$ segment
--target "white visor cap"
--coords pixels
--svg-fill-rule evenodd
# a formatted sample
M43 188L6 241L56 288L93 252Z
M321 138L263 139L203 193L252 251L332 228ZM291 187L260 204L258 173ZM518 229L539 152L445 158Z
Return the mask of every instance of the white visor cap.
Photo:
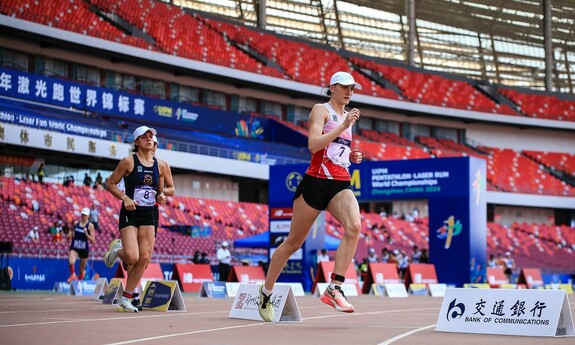
M330 80L330 85L339 84L347 86L351 85L355 85L356 90L357 89L361 91L362 87L359 83L356 82L350 73L340 71L333 74Z

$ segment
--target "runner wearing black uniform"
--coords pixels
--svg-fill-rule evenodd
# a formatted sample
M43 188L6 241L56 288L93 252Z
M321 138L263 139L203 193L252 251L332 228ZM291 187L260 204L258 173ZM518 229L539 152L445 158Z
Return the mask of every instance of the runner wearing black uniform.
M81 220L75 224L73 231L70 232L69 237L71 238L71 242L69 250L69 267L71 275L68 279L68 282L78 279L74 268L76 260L80 257L79 280L83 280L86 272L85 269L89 253L89 243L95 243L95 236L94 225L89 222L90 208L84 208L81 213Z
M157 223L155 209L155 203L165 204L166 200L163 190L166 165L153 157L154 144L153 137L156 133L155 129L144 126L136 128L133 135L134 141L133 154L122 159L110 177L106 181L107 190L122 201L119 217L119 224L121 239L115 240L110 243L109 249L104 256L104 260L107 267L112 267L118 257L129 266L133 266L128 271L126 288L117 311L134 312L139 312L131 303L132 295L138 285L153 252L155 227ZM117 185L124 178L125 193L120 190Z

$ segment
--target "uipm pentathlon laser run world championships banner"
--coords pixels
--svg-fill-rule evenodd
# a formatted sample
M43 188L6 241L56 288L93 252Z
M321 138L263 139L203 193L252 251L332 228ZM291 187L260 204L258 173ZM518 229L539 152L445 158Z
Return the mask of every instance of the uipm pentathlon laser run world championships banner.
M468 282L485 282L486 256L486 164L483 159L471 157L443 158L393 161L364 162L350 167L352 189L360 202L387 200L418 199L427 199L429 208L429 251L431 263L435 265L439 282L461 286ZM307 165L270 166L269 196L270 218L270 232L273 228L277 238L280 233L287 235L291 216L292 198L297 184L305 172ZM315 250L323 248L324 225L316 223L298 256L291 259L289 267L301 267L298 273L283 272L281 280L302 282L305 288L307 283L301 280L313 279L307 273L316 264L313 262ZM276 241L270 244L271 248L278 247Z

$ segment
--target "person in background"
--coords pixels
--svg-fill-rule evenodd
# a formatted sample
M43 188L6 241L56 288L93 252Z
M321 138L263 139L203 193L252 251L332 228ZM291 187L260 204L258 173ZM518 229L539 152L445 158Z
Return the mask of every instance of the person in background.
M497 260L495 258L494 254L490 254L489 257L487 266L493 268L498 267Z
M423 264L424 263L429 263L429 258L428 249L426 248L422 248L421 251L421 255L419 261L419 262Z
M85 173L85 175L83 181L83 185L87 187L90 187L92 184L92 178L87 174L89 173Z
M231 266L230 267L231 259L231 254L229 250L229 245L227 241L223 241L220 245L220 247L217 251L216 256L218 260L219 281L227 281Z
M361 216L358 202L351 188L349 167L352 163L359 164L363 157L359 150L351 148L353 125L360 119L360 111L356 107L348 111L344 108L349 104L355 88L360 89L361 85L355 82L351 74L344 72L337 72L332 75L326 94L330 97L329 102L314 105L309 116L308 148L312 154L311 162L303 178L297 187L293 201L293 214L288 237L275 251L271 259L265 281L260 287L259 313L264 321L271 322L274 318L274 311L271 301L274 286L291 255L301 248L316 219L322 211L327 210L346 229L336 252L334 268L329 284L320 298L322 302L341 312L353 313L354 307L348 301L341 288L345 280L345 274L355 254L361 229Z
M95 189L99 187L97 186L102 186L103 184L103 179L100 173L101 172L98 172L94 183L94 187Z
M210 261L208 257L207 259L207 254L206 252L202 252L201 255L199 262L201 264L210 264Z
M330 261L329 254L328 256L327 249L323 248L325 249L321 249L320 253L317 256L317 263L322 262Z
M44 163L41 163L39 167L38 166L37 174L39 183L43 184L43 180L45 172L44 171Z
M92 203L92 205L90 211L90 221L93 225L95 230L100 234L101 232L101 230L98 223L99 213L98 209L96 207L95 203Z
M413 248L413 252L411 258L411 263L415 264L419 264L421 259L422 254L417 245L414 245Z
M39 235L38 226L34 226L28 233L25 237L24 240L27 242L32 242L36 243L39 242Z
M367 258L369 263L377 263L379 260L374 248L369 248L368 252L368 256Z
M73 280L77 280L78 276L76 275L74 266L77 259L80 258L79 273L79 280L83 280L86 272L85 268L89 254L89 243L95 243L95 233L93 224L89 223L90 209L88 208L84 208L81 212L81 220L75 223L73 229L70 234L69 263L69 269L71 274L68 279L68 283Z
M194 253L192 260L192 261L194 264L198 264L200 259L200 251L198 250L197 249Z
M48 232L51 236L51 241L54 243L59 243L62 239L62 228L57 221L54 221L53 225L48 229Z
M387 247L383 247L381 253L381 262L384 263L388 263L389 259L389 249Z
M511 254L508 250L504 259L504 272L510 284L514 283L513 282L513 275L512 277L513 272L512 271L514 267L515 269L515 262L513 258L512 259Z
M398 275L401 280L404 280L405 274L409 265L409 257L406 253L402 251L398 251L397 258Z

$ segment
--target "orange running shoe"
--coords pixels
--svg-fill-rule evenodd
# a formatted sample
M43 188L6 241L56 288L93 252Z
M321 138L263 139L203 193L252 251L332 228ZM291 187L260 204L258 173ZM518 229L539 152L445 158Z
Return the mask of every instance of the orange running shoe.
M335 289L332 289L328 286L320 298L321 301L326 304L333 307L336 310L340 312L345 312L350 313L354 312L354 307L348 302L346 297L344 293L339 285L335 285Z
M76 274L74 273L72 274L71 274L67 280L67 283L71 283L71 281L76 280L78 280L78 278Z

